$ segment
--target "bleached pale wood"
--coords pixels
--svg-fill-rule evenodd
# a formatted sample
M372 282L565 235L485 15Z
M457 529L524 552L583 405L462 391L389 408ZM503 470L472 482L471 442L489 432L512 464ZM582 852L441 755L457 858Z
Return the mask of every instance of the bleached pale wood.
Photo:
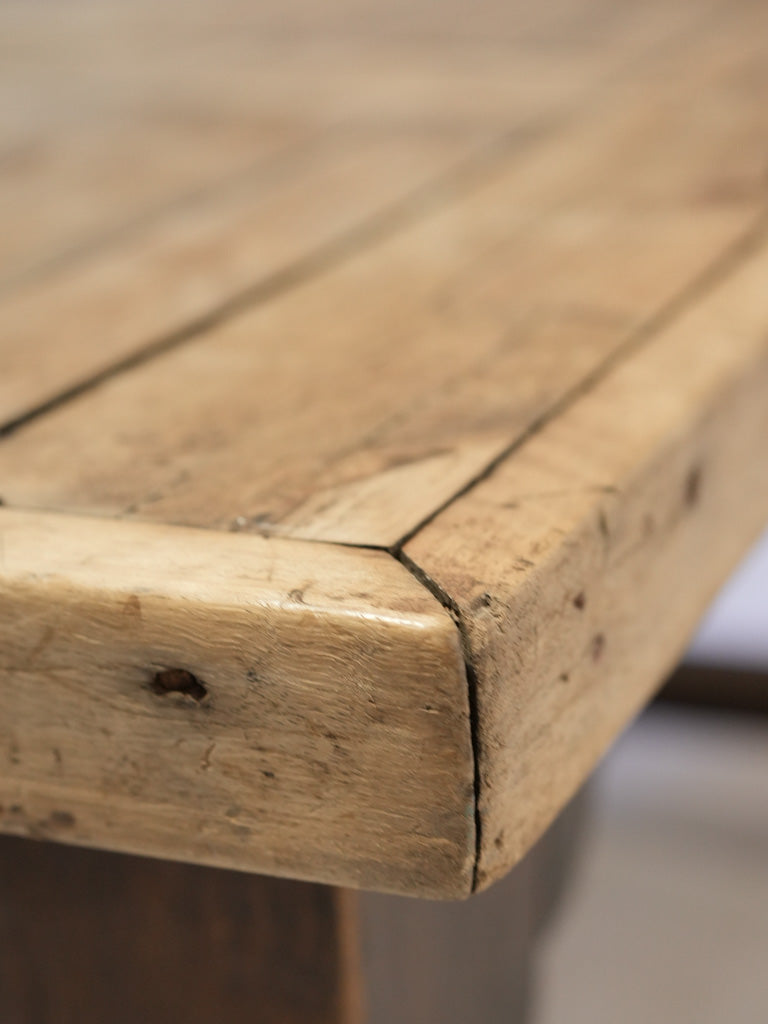
M0 827L1 831L282 875L427 895L458 896L469 893L474 857L473 772L464 668L455 625L442 608L406 570L386 554L185 529L2 510L0 516ZM205 698L153 691L154 673L171 669L190 671L208 689Z
M84 123L24 124L0 138L0 216L4 228L0 237L0 297L16 285L109 246L127 232L181 206L204 202L213 194L239 185L249 173L255 180L316 134L316 128L296 119L223 115L200 122L180 103L150 119L128 109L83 119ZM0 85L8 88L7 75L0 71Z
M0 35L17 102L0 106L12 264L33 267L0 297L0 406L8 432L0 446L0 724L0 830L417 895L459 896L498 877L534 840L679 652L701 606L766 516L767 257L749 252L765 232L766 13L760 4L570 1L536 7L488 2L485 18L453 1L437 35L433 6L338 2L314 21L302 0L283 5L197 4L164 16L142 2L138 11L77 3L72 21L11 4L13 32ZM305 139L257 184L241 174L253 123L266 128L263 155ZM135 182L118 160L132 138L162 136L161 96L172 130ZM53 148L24 178L24 125ZM177 669L198 697L152 691L153 676ZM51 172L53 194L67 171L26 241L21 230ZM133 54L156 47L137 82ZM80 205L71 216L56 211L70 193ZM114 365L144 351L141 366ZM187 135L184 113L203 119ZM104 89L77 75L86 66ZM237 294L249 300L218 313Z
M256 11L231 0L216 5L169 4L77 3L68 0L51 10L9 2L0 6L0 89L9 102L0 104L0 284L100 241L187 194L242 172L262 155L340 123L369 132L424 134L508 130L511 125L550 116L604 80L645 48L657 45L693 16L686 4L676 17L659 18L661 3L638 18L629 7L610 23L610 48L588 33L552 53L557 41L569 35L569 15L584 18L584 0L558 5L532 22L550 47L531 54L524 35L532 21L524 4L485 3L484 33L459 32L460 6L449 17L450 32L434 38L430 5L412 5L405 39L402 11L391 19L381 4L324 5L322 18L310 18L301 3L290 13L283 3L260 3ZM485 39L493 21L496 35Z
M338 132L265 162L262 166L220 185L215 193L158 214L89 254L85 260L72 259L42 280L35 276L0 300L0 358L4 370L0 382L0 420L9 423L143 350L207 322L231 304L251 295L253 301L303 279L345 249L347 237L369 226L443 172L449 174L473 149L467 136L414 139L363 137L354 132ZM51 345L51 324L56 328L56 345Z
M357 252L342 265L231 319L146 366L120 376L25 428L0 448L1 494L9 504L112 514L362 544L393 545L465 485L687 289L753 227L762 202L760 180L767 147L755 132L754 79L766 75L761 44L720 36L654 63L654 92L630 82L591 115L520 155L513 145L483 180L425 218ZM15 394L22 374L34 385L46 374L28 364L25 346L18 345L7 392ZM84 344L92 347L105 335L90 326ZM72 323L77 326L80 304L72 303ZM139 321L148 314L141 305L132 316ZM690 103L702 109L692 123Z
M405 555L460 616L475 680L480 836L478 885L487 886L517 861L586 777L606 748L679 658L701 612L723 578L768 519L768 251L765 243L719 285L517 450L484 481L442 513L406 546Z
M486 4L486 30L468 47L468 34L432 36L429 8L411 11L407 47L395 31L402 14L391 20L377 3L329 8L318 22L278 4L260 4L258 13L231 2L210 9L185 5L176 18L152 5L69 3L51 12L9 2L0 11L0 88L14 102L0 109L0 354L0 422L12 420L220 309L234 295L258 287L265 275L279 271L373 217L430 181L440 183L460 157L489 162L481 144L516 131L524 135L548 130L632 64L698 18L695 6L682 5L678 16L661 16L663 4L648 5L640 17L629 6L609 22L601 39L599 5L570 0L533 19L524 5ZM551 49L529 49L531 30ZM451 28L456 33L462 10L456 9ZM51 344L50 323L56 323L56 344ZM136 72L136 52L142 53L141 74Z

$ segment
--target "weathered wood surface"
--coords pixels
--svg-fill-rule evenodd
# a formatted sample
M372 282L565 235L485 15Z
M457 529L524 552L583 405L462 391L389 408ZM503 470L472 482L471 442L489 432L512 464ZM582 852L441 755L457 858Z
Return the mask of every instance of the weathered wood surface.
M74 33L68 50L60 37L73 32L53 17L32 55L37 74L20 75L9 60L9 95L18 90L34 110L53 89L74 90L75 110L86 108L78 122L65 106L64 125L32 122L20 139L9 137L0 176L6 256L0 275L17 284L0 293L0 348L5 364L0 386L0 423L8 424L136 354L160 348L248 300L251 304L319 272L365 240L392 233L402 223L420 219L479 181L495 176L504 163L573 115L636 51L677 29L677 19L636 33L620 21L621 57L589 36L574 52L557 55L561 66L555 75L552 57L527 55L524 46L474 59L457 69L454 48L422 44L413 52L364 33L345 47L321 37L308 64L307 45L274 55L270 36L249 46L220 29L209 38L191 31L186 60L195 60L204 46L206 68L218 53L232 65L222 84L204 99L200 94L200 64L190 76L182 48L174 65L160 47L160 69L151 60L139 83L122 39L101 31ZM96 60L111 104L99 92L80 95L77 59ZM246 73L255 109L233 113L231 100ZM55 75L43 65L52 44L71 76ZM456 108L453 92L467 91L468 80L479 95L464 113ZM37 260L13 248L16 235L25 244L38 232ZM316 90L334 86L329 106L316 108ZM128 154L140 148L150 152L137 171ZM158 126L153 89L164 97ZM419 90L426 91L421 109L412 110ZM51 345L50 324L57 326L57 345ZM105 48L114 61L103 69ZM327 65L338 66L337 77L327 74ZM473 252L456 254L464 265ZM178 193L167 194L175 175ZM196 142L202 160L191 158Z
M6 831L285 875L393 889L406 885L426 894L467 892L474 858L473 774L464 665L454 624L438 602L387 554L223 533L0 510L0 745L5 761L0 779L0 822Z
M478 742L480 847L477 879L482 886L498 877L522 854L679 657L703 607L742 552L744 537L754 537L765 524L768 505L768 287L768 246L761 244L740 266L523 445L483 481L448 508L405 546L405 554L461 619L474 671Z
M0 584L3 596L3 830L55 833L70 841L423 895L459 895L496 878L523 854L671 665L713 590L768 516L765 447L768 440L768 260L765 237L768 14L762 4L563 1L539 9L489 0L471 15L454 3L436 31L430 5L245 5L232 0L221 9L188 4L182 26L152 5L68 3L69 17L10 2L0 14L5 79L16 102L0 108L0 204L8 228L0 245ZM184 670L212 685L207 710L146 685L161 670ZM144 144L139 174L128 156Z

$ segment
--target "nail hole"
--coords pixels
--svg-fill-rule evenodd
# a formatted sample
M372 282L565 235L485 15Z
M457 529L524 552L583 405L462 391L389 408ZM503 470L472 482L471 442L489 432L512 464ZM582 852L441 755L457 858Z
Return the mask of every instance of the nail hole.
M193 674L187 670L178 668L159 670L154 674L151 684L152 691L159 695L165 695L171 693L182 693L199 702L207 696L207 686Z
M684 492L685 503L689 507L695 506L698 502L701 493L702 471L701 466L693 466L686 478Z

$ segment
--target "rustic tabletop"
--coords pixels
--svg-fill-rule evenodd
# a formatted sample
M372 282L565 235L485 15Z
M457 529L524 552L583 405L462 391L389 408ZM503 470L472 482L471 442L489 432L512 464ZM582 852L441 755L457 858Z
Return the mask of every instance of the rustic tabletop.
M277 2L94 3L2 4L0 24L0 829L68 842L412 895L462 896L499 878L527 851L678 658L707 601L768 517L768 134L768 11L763 3L689 0L443 3Z

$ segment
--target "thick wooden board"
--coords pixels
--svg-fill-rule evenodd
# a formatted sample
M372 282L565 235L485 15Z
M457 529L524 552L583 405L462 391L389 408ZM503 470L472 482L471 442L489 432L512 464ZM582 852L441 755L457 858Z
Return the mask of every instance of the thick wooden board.
M387 554L167 527L14 512L3 508L0 513L0 827L3 831L275 874L391 890L458 896L469 892L474 857L473 773L464 667L454 623L430 594Z
M768 247L763 243L723 282L534 435L479 484L444 511L405 547L405 557L460 619L472 667L479 782L479 886L488 885L521 856L591 769L608 745L673 666L716 587L766 521L768 506L768 288Z
M341 1L315 13L303 2L255 5L233 1L213 7L72 3L68 16L10 2L0 13L3 78L14 101L0 103L3 286L0 295L0 581L0 720L5 752L0 828L87 844L420 895L459 896L498 877L531 844L677 655L704 602L767 515L765 179L768 15L759 3L561 1L538 8L489 0L471 13L452 0L437 29L432 5ZM144 144L150 151L138 172L129 157Z

